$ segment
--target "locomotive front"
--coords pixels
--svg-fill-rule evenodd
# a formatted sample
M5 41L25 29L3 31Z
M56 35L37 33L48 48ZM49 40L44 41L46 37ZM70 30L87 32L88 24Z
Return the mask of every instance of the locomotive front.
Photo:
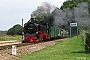
M31 21L27 23L24 27L24 38L23 42L29 42L33 43L34 42L38 42L39 41L36 35L37 33L37 28L38 26L34 23L36 22Z

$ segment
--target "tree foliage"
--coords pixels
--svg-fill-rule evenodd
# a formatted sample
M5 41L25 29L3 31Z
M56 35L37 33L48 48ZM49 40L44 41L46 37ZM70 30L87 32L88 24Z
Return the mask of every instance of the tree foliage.
M21 35L22 33L22 26L18 24L16 25L15 25L11 28L8 30L7 35Z
M90 53L90 30L87 30L85 34L86 34L85 46L85 49L87 53Z
M54 25L53 22L54 22L54 18L52 13L50 13L44 16L44 21L48 23L50 25Z
M53 25L54 18L52 13L47 13L49 14L44 14L36 16L35 19L36 20L44 21L45 22L49 23L49 25Z
M44 15L42 14L43 15L38 15L34 18L37 20L41 20L40 21L44 20Z
M90 0L68 0L64 2L60 9L71 8L72 10L73 7L77 7L78 5L78 3L84 2L88 2L90 5Z
M64 2L60 9L71 8L72 10L73 7L77 7L78 5L78 3L84 2L88 2L90 7L90 0L68 0ZM90 13L90 9L89 7L89 11Z

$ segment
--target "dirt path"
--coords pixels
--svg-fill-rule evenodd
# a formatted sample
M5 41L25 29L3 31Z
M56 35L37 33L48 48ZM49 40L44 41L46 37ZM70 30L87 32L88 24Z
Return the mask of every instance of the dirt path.
M52 41L48 41L48 42L41 43L30 45L18 47L16 49L16 53L17 51L16 56L13 56L12 54L12 50L11 49L1 50L0 51L0 60L14 60L23 55L30 54L34 52L42 49L47 47L52 46L59 42L61 42L67 40L67 38L65 39L60 39Z

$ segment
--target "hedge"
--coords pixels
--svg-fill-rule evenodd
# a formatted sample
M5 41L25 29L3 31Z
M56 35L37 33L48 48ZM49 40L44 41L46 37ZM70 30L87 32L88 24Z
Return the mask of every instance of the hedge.
M87 30L85 34L86 34L85 45L85 49L87 53L90 53L90 30Z

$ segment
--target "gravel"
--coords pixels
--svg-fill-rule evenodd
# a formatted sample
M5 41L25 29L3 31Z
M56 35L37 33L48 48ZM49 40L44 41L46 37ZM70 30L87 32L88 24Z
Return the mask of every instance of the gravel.
M61 42L65 40L67 40L67 38L63 39L60 39L52 41L51 41L40 43L29 45L18 47L16 47L16 55L12 55L12 49L10 49L0 50L0 60L14 60L23 55L30 54L34 52L42 49L47 47L52 46L59 42Z

